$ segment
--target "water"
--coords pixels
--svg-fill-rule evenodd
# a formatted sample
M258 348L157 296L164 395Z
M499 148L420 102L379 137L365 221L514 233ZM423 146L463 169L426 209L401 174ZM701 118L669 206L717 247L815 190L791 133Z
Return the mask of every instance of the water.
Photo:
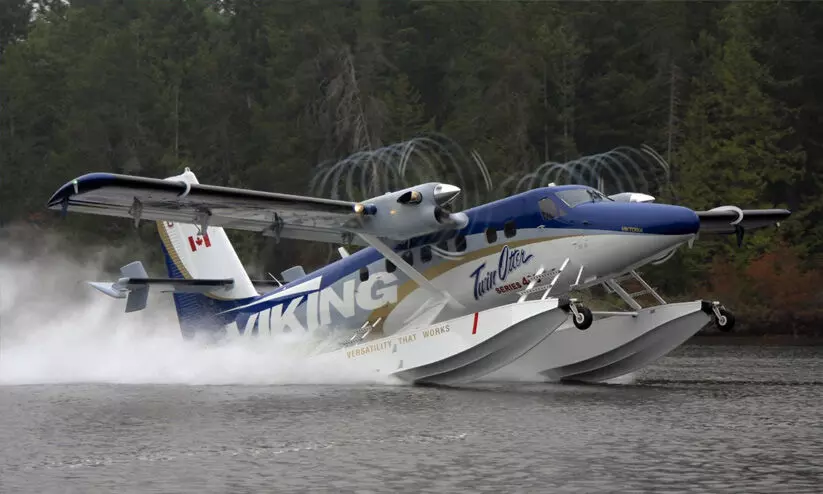
M459 389L416 387L374 383L227 385L143 384L33 384L0 386L0 492L290 492L297 491L378 492L794 492L823 492L823 348L772 348L688 345L617 385L479 384Z

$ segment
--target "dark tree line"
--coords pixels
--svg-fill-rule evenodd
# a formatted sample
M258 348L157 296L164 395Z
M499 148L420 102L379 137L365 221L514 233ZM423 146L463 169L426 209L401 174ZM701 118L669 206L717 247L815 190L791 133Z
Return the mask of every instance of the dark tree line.
M728 203L749 207L789 207L795 215L780 228L749 236L741 250L730 239L704 239L651 273L667 294L686 297L712 293L782 328L813 328L818 318L818 260L823 252L823 229L818 222L823 206L823 4L817 2L626 2L481 2L194 0L50 0L0 0L0 225L25 222L62 230L76 241L109 240L155 246L150 226L128 237L129 223L93 218L71 218L61 223L42 208L49 195L69 178L94 170L163 177L191 165L202 182L279 191L305 191L314 164L411 138L424 132L439 132L480 153L497 183L546 161L564 161L622 146L651 145L672 165L672 183L662 197L700 210ZM236 236L244 259L262 259L252 270L285 268L284 259L316 264L326 261L324 249L282 244L271 258L271 246L254 236Z

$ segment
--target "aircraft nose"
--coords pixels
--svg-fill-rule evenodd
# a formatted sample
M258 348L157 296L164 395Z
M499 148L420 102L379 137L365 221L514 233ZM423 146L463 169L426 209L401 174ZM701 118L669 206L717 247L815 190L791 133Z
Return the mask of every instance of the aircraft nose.
M698 232L700 225L700 220L696 213L692 210L684 207L671 205L653 205L649 204L648 206L656 206L655 211L653 224L650 233L654 233L668 235L680 235L693 234Z

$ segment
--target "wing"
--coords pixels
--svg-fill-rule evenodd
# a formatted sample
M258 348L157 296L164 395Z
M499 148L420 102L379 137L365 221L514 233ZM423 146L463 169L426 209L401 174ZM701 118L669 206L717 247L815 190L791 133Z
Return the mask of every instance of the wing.
M102 173L91 173L77 178L60 188L47 203L49 209L118 217L200 224L206 221L209 226L276 234L282 237L340 243L346 230L343 226L356 216L352 202L199 184L180 181Z
M700 222L700 232L726 234L736 233L738 226L747 231L762 228L776 224L790 217L790 211L783 209L766 209L744 210L734 207L722 207L706 211L697 212Z
M431 183L419 185L373 198L363 203L199 184L193 173L187 169L182 175L161 179L102 173L84 174L61 187L48 202L48 209L129 218L140 220L166 221L195 224L204 229L209 226L258 232L269 236L335 243L367 245L359 234L363 233L398 242L437 231L465 227L469 218L463 213L450 213L443 207L460 192L459 188L447 184Z

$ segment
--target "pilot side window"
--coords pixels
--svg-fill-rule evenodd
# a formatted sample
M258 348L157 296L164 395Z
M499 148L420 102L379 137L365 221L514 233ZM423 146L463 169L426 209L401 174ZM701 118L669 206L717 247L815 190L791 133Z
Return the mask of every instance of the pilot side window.
M367 267L364 267L360 269L359 274L360 281L363 282L367 281L369 277L369 272Z
M467 243L465 235L458 235L455 239L455 249L457 252L461 252L465 251L467 247Z
M510 238L515 236L516 234L516 226L514 220L513 220L506 222L504 225L504 234L506 238Z
M385 264L385 268L388 273L393 273L396 269L396 265L387 259L386 258Z
M402 254L402 258L407 264L412 265L413 265L413 253L411 250L407 251Z
M497 231L493 228L489 227L486 231L486 238L488 243L491 244L495 243L497 240Z
M430 245L426 245L420 248L420 258L421 262L426 263L431 261L432 257L432 251Z
M554 201L548 197L540 200L539 203L539 208L541 212L542 216L544 220L550 220L557 217L561 215Z

